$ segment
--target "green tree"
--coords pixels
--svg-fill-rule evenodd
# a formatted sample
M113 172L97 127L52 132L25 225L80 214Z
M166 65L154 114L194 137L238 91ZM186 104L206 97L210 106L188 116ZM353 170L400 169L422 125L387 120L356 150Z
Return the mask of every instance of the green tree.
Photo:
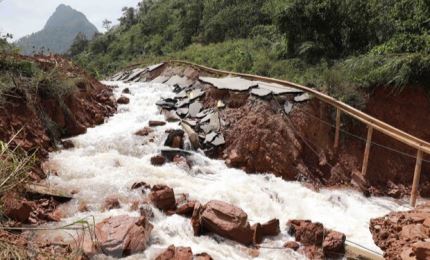
M85 34L83 33L78 33L75 38L68 52L68 55L72 57L74 57L83 52L87 47L89 42Z

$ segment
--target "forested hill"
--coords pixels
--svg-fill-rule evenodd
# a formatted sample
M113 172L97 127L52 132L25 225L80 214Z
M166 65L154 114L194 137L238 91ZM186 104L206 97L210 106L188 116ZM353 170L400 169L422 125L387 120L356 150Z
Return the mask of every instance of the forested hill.
M47 53L52 53L63 54L69 49L76 36L80 33L87 39L93 39L94 34L98 32L96 27L91 23L88 20L84 14L75 10L68 6L61 4L57 8L54 13L47 22L44 28L40 31L24 37L18 40L16 44L21 50L23 54L29 55L42 52Z
M119 27L115 26L107 33L98 37L89 43L81 43L80 54L76 56L75 60L97 74L106 74L130 63L139 61L150 62L161 59L174 58L186 59L214 67L290 79L297 82L322 88L336 96L355 105L360 106L360 97L355 94L357 88L385 85L402 86L409 84L425 84L428 79L430 64L429 54L430 50L430 2L423 0L217 0L146 0L141 2L137 8L124 8Z

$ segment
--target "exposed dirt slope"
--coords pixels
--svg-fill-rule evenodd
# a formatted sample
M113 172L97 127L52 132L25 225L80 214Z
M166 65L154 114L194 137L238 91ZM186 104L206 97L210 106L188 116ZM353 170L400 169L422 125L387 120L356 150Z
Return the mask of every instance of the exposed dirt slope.
M258 98L246 92L238 92L217 89L207 84L202 84L202 88L206 93L202 100L205 108L215 108L219 100L226 104L226 108L220 110L220 115L226 124L221 128L225 139L225 145L209 152L212 156L224 159L229 165L251 172L270 172L289 180L301 180L311 182L315 187L344 185L351 186L354 175L360 174L365 144L365 139L367 132L366 126L347 117L342 117L342 128L351 134L341 134L341 144L337 151L333 150L334 128L323 121L335 124L335 109L315 99L301 103L296 103L288 116L282 115L281 111L285 100L292 100L293 95L284 95L276 97ZM412 181L415 159L401 154L405 153L415 157L415 151L375 131L373 141L388 148L377 145L372 145L368 173L364 181L360 182L359 188L367 194L386 195L397 197L407 194ZM400 93L391 93L388 88L376 88L369 96L365 112L421 138L430 140L430 121L425 119L430 111L430 103L424 88L407 87ZM165 66L160 68L157 74L169 77L173 75L185 76L191 80L197 80L199 75L206 74L189 68ZM430 196L430 183L427 173L430 167L424 162L421 190L423 196ZM393 149L401 152L392 152Z
M66 78L74 79L79 78L73 92L59 99L53 98L40 90L35 96L30 96L17 90L11 90L11 96L5 105L0 107L0 140L7 142L17 135L12 142L12 146L19 145L27 151L38 150L38 155L42 157L46 156L48 151L52 151L55 147L55 143L61 138L68 137L84 133L88 127L91 127L104 122L104 118L113 114L116 110L116 103L112 98L112 90L88 75L84 71L77 67L67 60L58 56L39 56L34 58L26 57L18 57L18 59L27 60L36 63L38 67L45 71L56 70Z

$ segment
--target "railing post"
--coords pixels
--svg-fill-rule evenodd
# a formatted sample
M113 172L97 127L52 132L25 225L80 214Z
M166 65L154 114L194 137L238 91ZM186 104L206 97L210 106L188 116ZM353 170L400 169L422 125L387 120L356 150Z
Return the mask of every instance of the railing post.
M411 194L410 203L412 207L415 207L416 203L417 196L419 183L420 182L421 170L422 164L423 154L422 150L418 150L417 155L415 168L413 181Z
M339 146L340 129L340 126L341 112L339 108L336 108L336 131L335 133L334 148L336 152Z
M367 137L366 145L363 159L362 170L362 177L365 177L367 173L368 164L372 138L373 132L373 128L372 126L368 126L368 130Z

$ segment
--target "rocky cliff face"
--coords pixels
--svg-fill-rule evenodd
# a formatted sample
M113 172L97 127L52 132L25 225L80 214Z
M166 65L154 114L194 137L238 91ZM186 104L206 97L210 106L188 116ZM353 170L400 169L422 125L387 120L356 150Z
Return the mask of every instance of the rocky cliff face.
M96 27L90 22L88 20L84 14L75 10L68 6L61 4L57 8L52 16L48 20L44 28L40 31L22 38L15 43L21 49L21 53L28 55L42 52L60 54L65 53L70 47L78 33L83 33L89 40L98 32Z

